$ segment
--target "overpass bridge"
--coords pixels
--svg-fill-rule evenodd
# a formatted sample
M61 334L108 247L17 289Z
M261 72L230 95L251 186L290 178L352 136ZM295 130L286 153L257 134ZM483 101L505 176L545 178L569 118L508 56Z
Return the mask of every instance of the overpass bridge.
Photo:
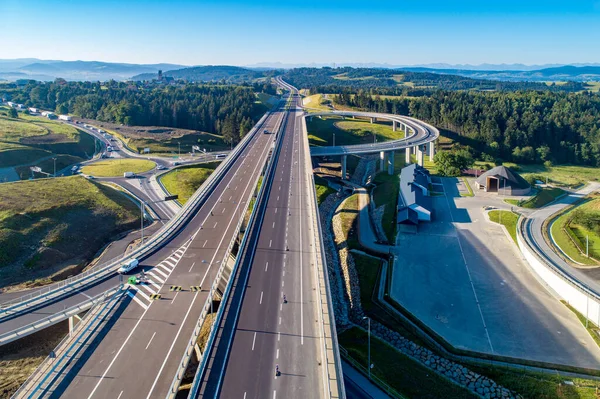
M405 137L401 139L375 143L352 145L311 147L310 152L312 157L329 156L341 156L342 178L346 177L346 160L348 155L380 153L380 169L384 170L387 159L388 174L394 174L394 156L396 151L405 150L405 159L409 164L411 154L416 155L418 165L423 166L425 152L432 159L435 153L435 142L439 137L439 130L431 125L417 119L405 116L369 112L351 111L329 111L327 112L305 113L304 118L310 120L316 117L333 116L345 118L359 118L368 119L372 123L378 120L387 120L392 122L393 131L401 130L405 132Z

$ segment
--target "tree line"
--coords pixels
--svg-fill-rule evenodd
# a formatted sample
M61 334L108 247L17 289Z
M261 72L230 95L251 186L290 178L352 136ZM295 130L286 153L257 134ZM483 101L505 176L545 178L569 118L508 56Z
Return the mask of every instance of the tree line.
M524 163L545 162L565 163L600 166L600 95L587 92L573 93L542 91L492 92L454 91L439 90L426 97L389 99L371 95L368 91L358 90L354 95L350 89L333 97L335 103L371 111L407 115L424 120L442 129L447 129L449 134L470 148L474 155L487 161L504 160Z
M11 90L12 100L29 106L52 110L62 114L68 113L85 118L128 125L153 126L162 126L204 131L223 135L226 142L236 142L248 132L266 109L264 105L256 102L255 91L276 92L270 84L260 83L241 85L201 84L179 84L175 86L161 86L127 82L67 82L59 78L54 82L30 82L24 86Z

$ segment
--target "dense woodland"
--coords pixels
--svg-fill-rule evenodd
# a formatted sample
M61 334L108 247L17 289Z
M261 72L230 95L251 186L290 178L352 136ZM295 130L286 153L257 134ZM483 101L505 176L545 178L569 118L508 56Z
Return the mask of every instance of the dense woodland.
M474 150L474 155L490 161L501 159L524 163L543 162L568 163L600 166L600 95L588 93L572 93L540 91L494 92L459 91L436 91L431 96L411 98L385 99L360 89L355 95L350 89L334 97L334 102L367 110L407 115L422 119L457 135L458 140Z
M262 104L256 103L256 90L274 94L274 88L269 84L239 85L195 84L182 84L174 86L148 85L111 81L106 83L78 82L68 82L58 80L51 83L31 82L24 86L4 91L15 101L26 105L55 111L60 114L67 113L86 118L129 125L154 126L163 126L197 130L220 134L229 142L236 142L249 131L266 109Z
M562 85L549 85L537 82L510 82L469 78L463 76L425 72L414 72L392 69L362 68L297 68L285 72L284 79L296 87L309 89L314 93L328 93L337 94L348 88L355 90L360 89L375 89L379 95L402 95L419 96L428 95L439 89L448 90L512 91L523 90L558 91L574 92L584 90L585 86L580 82L572 82Z

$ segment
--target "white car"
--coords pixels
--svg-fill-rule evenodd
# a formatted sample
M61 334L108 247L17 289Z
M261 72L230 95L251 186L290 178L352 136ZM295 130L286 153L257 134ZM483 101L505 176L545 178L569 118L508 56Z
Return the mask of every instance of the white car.
M139 265L139 262L136 258L132 259L128 262L124 264L118 269L118 273L122 274L127 273L132 270Z
M163 170L167 169L164 165L158 164L160 165L157 165L156 169L159 170Z

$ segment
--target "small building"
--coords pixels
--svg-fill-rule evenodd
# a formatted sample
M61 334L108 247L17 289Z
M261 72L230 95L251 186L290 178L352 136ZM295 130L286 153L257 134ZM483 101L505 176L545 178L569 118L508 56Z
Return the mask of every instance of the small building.
M420 221L431 221L432 205L431 199L429 195L429 188L431 181L429 171L422 167L416 164L411 164L401 170L400 179L400 195L397 216L397 223L402 224L411 224L416 225Z
M9 107L14 108L14 107L16 104L14 102L8 101L7 104Z
M37 108L31 107L27 109L30 111L28 112L36 114L40 111Z
M518 174L509 168L502 165L494 168L484 173L476 179L475 184L478 189L488 192L495 192L507 195L527 195L531 190L530 184Z
M72 120L71 116L67 115L60 115L59 114L58 119L66 121L70 121Z
M55 114L53 112L47 111L43 111L41 114L42 116L47 118L50 119L55 119L57 118Z

